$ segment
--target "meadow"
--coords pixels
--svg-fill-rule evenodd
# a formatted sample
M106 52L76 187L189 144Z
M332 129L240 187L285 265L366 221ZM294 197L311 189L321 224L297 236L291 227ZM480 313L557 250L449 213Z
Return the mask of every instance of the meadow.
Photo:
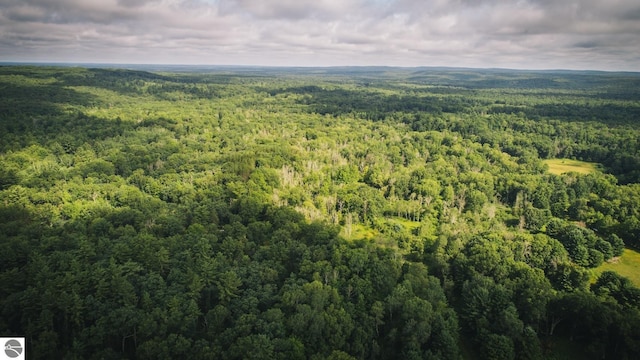
M542 162L549 167L549 173L556 175L560 175L568 173L573 172L581 174L590 174L597 171L601 169L600 165L596 163L577 160L569 159L546 159Z
M613 258L603 264L594 270L594 277L596 278L604 271L613 271L629 279L635 286L640 287L640 252L630 248L626 248L621 256Z

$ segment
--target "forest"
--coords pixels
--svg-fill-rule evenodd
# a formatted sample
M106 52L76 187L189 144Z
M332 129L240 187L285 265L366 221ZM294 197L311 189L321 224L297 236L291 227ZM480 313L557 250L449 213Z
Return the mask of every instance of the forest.
M640 359L640 285L612 270L595 271L640 247L640 73L580 71L525 71L490 69L350 67L341 68L137 67L131 69L102 67L2 65L0 75L0 336L26 336L29 359L326 359Z

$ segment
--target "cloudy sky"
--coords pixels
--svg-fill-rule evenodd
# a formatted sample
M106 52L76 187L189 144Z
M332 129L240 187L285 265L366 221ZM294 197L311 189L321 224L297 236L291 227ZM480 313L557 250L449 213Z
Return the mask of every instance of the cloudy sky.
M358 65L496 67L538 69L587 69L640 71L640 0L291 0L0 0L0 61L250 65L313 66Z

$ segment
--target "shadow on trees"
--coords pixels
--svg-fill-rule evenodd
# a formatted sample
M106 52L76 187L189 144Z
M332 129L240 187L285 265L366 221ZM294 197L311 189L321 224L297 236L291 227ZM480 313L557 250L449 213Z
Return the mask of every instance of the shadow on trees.
M65 110L65 105L72 105L91 106L99 103L98 98L90 94L81 93L75 90L67 88L58 84L38 84L30 85L4 81L0 77L0 121L7 122L17 120L14 118L23 118L49 116L55 116L63 114Z

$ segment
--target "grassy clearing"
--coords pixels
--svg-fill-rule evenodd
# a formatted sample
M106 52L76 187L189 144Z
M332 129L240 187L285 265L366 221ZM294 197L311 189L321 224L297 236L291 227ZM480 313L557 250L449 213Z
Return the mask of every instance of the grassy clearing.
M574 172L583 174L587 174L599 171L600 164L595 163L582 161L569 159L548 159L542 161L548 165L550 173L557 175L570 172Z
M351 240L362 240L360 239L370 240L376 237L379 233L378 231L369 227L365 226L361 224L353 224L350 226L343 226L340 235L346 239Z
M636 287L640 287L640 252L630 249L625 249L621 257L612 259L611 261L605 263L594 270L594 275L593 280L595 281L602 272L609 270L614 271L623 276L629 278Z
M396 224L400 225L404 229L411 231L420 226L420 222L413 221L409 220L399 217L395 217L387 219L388 222L392 224Z

